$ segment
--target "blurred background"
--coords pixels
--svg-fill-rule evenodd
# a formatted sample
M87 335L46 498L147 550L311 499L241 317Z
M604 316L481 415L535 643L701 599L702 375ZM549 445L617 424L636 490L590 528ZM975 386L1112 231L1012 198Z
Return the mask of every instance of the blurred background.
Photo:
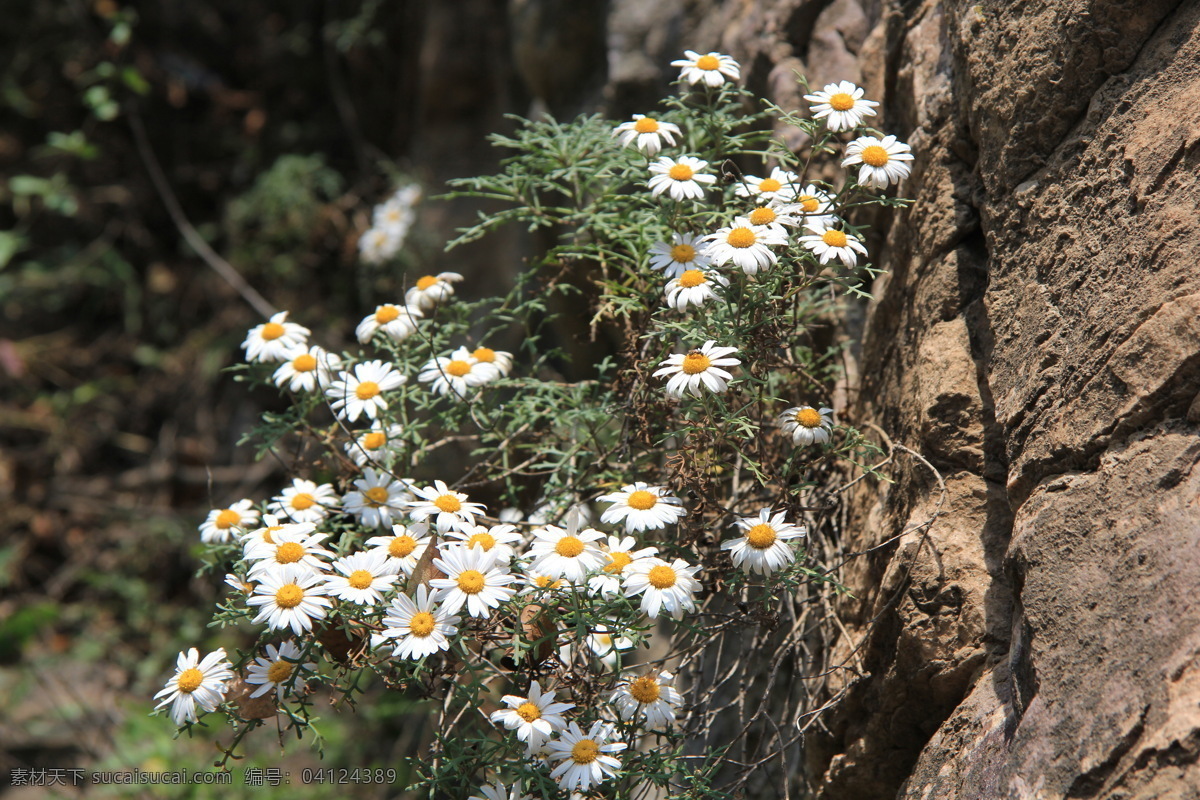
M350 341L358 319L420 275L449 269L468 276L459 293L475 299L505 288L527 246L516 231L444 254L444 242L480 210L472 201L435 201L446 179L493 172L501 155L485 137L513 128L505 114L604 112L624 119L664 96L684 46L685 19L699 18L681 2L648 3L475 0L435 3L375 0L202 0L129 4L114 0L7 0L0 38L0 683L0 793L13 797L74 796L76 789L10 786L12 769L205 769L215 759L218 727L179 742L168 719L147 717L179 650L196 645L204 653L237 637L205 627L223 587L219 575L197 579L198 526L209 509L245 497L264 500L284 485L285 469L237 444L261 413L283 402L275 392L251 392L224 370L240 361L245 331L262 320L253 294L307 326L331 349ZM289 746L283 768L396 766L405 746L403 697L319 722L326 760L300 742ZM371 207L407 181L420 183L426 194L399 266L367 267L357 261L357 237L370 226ZM88 795L208 797L223 794L217 787L89 787ZM245 766L280 766L280 742L264 729L247 741ZM261 792L323 794L323 790L293 784ZM205 259L185 240L201 238L216 252ZM360 786L355 794L385 796L395 790Z

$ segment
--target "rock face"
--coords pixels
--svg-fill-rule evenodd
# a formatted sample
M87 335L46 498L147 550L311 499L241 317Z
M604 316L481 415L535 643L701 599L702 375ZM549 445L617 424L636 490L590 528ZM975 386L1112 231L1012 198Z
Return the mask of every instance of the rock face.
M800 103L790 70L801 69L817 84L841 78L859 81L883 104L879 127L909 142L918 156L904 190L918 205L883 227L872 248L887 271L867 312L848 417L880 427L897 445L897 483L862 487L853 501L852 551L882 547L851 563L845 576L856 597L840 609L847 632L836 648L863 664L858 678L830 688L846 695L808 746L808 770L821 798L1200 798L1200 461L1200 227L1200 4L1169 0L1052 2L728 0L661 5L660 16L637 24L680 35L637 35L626 17L617 42L638 42L638 55L663 64L684 47L728 51L745 65L747 83L786 106ZM645 69L617 70L609 98L641 97Z

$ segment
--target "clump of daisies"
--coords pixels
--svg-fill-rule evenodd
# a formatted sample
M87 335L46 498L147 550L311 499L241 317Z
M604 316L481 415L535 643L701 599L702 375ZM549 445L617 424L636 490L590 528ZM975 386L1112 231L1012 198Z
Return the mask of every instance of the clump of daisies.
M246 333L243 372L287 398L293 410L269 417L258 436L294 472L253 498L219 497L198 529L207 559L227 586L214 621L258 632L242 650L182 653L158 700L175 725L190 726L206 714L227 713L243 737L267 719L281 732L309 732L314 703L371 702L392 689L428 699L438 730L431 753L407 754L416 786L437 794L504 800L598 794L620 798L679 790L672 776L697 773L673 738L702 729L738 729L711 706L715 680L735 680L723 657L753 678L754 654L774 645L806 669L796 636L771 639L779 619L837 575L820 563L822 537L808 536L841 501L835 485L870 468L871 444L825 406L803 404L830 395L838 351L812 332L826 325L838 294L864 294L874 242L853 208L904 205L886 193L908 176L913 157L906 144L867 126L881 116L863 88L842 80L805 96L811 111L745 113L759 101L738 84L742 69L730 55L689 50L680 61L675 95L627 120L535 121L496 141L510 151L502 174L454 182L458 192L511 203L465 231L451 245L473 241L512 221L557 238L503 298L479 298L479 276L445 270L395 276L347 322L356 346L338 351L310 313L279 312ZM372 227L359 242L364 262L393 259L412 225L420 190L406 186L374 210ZM803 130L804 150L794 152L770 131L778 120ZM803 712L787 702L762 706L784 730Z

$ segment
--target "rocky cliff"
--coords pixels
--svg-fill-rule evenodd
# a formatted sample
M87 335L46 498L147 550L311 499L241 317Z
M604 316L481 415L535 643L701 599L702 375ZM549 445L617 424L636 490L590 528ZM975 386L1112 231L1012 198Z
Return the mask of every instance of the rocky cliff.
M806 749L811 782L826 798L1200 797L1200 490L1200 234L1194 221L1200 201L1200 5L1176 0L970 3L947 0L743 0L643 3L615 2L610 21L610 101L621 114L665 79L657 69L684 47L728 51L745 65L748 85L796 108L800 101L791 70L802 70L814 84L843 78L862 83L883 105L880 127L911 143L918 159L904 192L918 203L881 229L872 249L888 273L878 281L863 320L844 416L877 427L895 444L896 484L863 485L853 501L850 549L867 554L850 564L847 579L856 596L840 608L847 631L836 648L862 665L856 676L828 689L845 694Z

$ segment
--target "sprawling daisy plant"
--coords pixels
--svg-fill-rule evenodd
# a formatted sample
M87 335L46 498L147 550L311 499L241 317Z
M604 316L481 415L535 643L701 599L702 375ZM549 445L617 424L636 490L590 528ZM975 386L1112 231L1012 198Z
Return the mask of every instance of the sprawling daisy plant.
M872 448L826 406L840 371L831 322L839 302L874 276L861 207L903 205L885 192L910 171L908 146L863 125L877 105L844 80L810 96L813 117L765 104L737 85L741 70L728 55L686 53L676 95L620 124L595 117L523 122L514 136L494 138L510 154L501 174L456 182L455 193L499 201L503 208L462 232L451 248L513 223L527 227L543 245L504 298L472 298L470 277L451 272L402 278L355 328L359 348L338 352L285 312L248 332L244 346L248 379L275 385L293 401L288 411L267 416L257 439L295 471L275 496L258 501L224 497L199 529L209 564L231 587L215 618L250 635L213 654L184 653L160 697L175 723L190 727L202 712L223 712L235 732L226 757L267 718L281 734L311 732L318 698L341 709L389 691L428 705L407 725L410 786L436 797L725 796L736 790L772 793L784 785L763 775L791 775L804 730L818 717L814 673L833 669L824 642L831 594L839 590L836 561L841 489L868 468ZM386 261L417 212L415 191L407 189L382 205L362 248L365 261ZM805 136L773 133L788 125Z

